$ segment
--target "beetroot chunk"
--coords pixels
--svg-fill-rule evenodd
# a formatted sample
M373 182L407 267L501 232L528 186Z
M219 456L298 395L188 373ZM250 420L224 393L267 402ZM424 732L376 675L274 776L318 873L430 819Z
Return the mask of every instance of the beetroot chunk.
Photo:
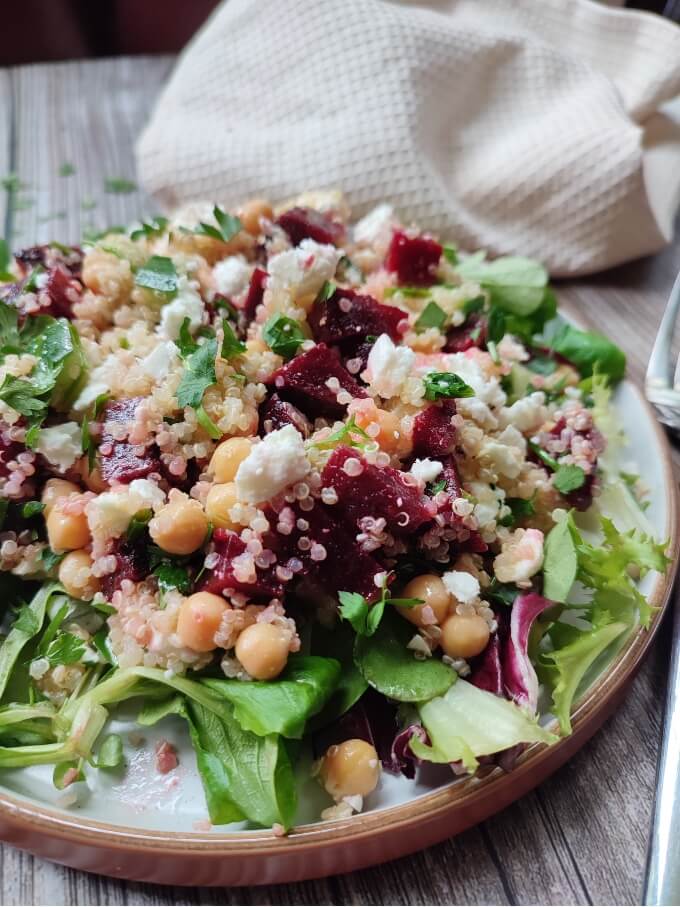
M440 405L431 405L424 410L415 417L413 427L413 452L416 457L425 458L439 458L450 453L456 437L456 428L451 422L456 413L455 400L448 399L443 401Z
M332 349L321 343L311 349L297 356L274 373L270 380L279 395L298 406L310 418L321 416L330 418L341 418L344 414L348 405L337 401L338 392L344 391L355 397L366 397L366 392L343 366L336 350ZM338 384L338 389L333 391L327 382L334 378Z
M289 424L293 425L305 439L311 435L312 426L304 414L292 404L281 399L275 392L260 407L260 412L259 435L267 434Z
M327 592L336 593L341 590L357 592L369 599L377 597L378 591L373 578L384 569L372 554L362 549L356 540L354 531L342 522L342 513L337 510L337 505L328 506L317 500L311 510L304 512L296 503L277 516L272 510L266 513L273 530L265 537L265 545L277 554L278 564L285 569L292 569L297 576L307 576ZM282 532L278 529L280 519L282 524L287 519L286 524L290 531Z
M350 341L364 341L367 335L379 336L384 333L388 334L393 341L399 338L398 324L408 316L397 307L380 304L369 295L360 295L349 289L336 289L330 298L316 303L309 314L308 320L315 340L332 345Z
M407 285L424 286L432 285L436 279L436 272L442 253L442 246L434 240L425 236L410 237L405 231L395 230L393 237L385 259L385 266L388 271L396 272L399 283Z
M198 588L219 595L229 588L256 600L266 600L282 597L284 590L283 583L277 578L272 568L262 569L253 565L254 574L247 580L237 579L237 574L241 574L240 567L233 562L247 553L246 543L233 531L217 528L214 533L212 542L214 553L218 556L217 564L207 573ZM241 570L246 565L240 564Z
M125 538L115 540L113 553L116 558L116 567L113 573L105 575L102 579L102 590L105 597L110 600L116 590L120 589L123 581L127 579L136 582L140 582L148 575L150 568L146 541L142 537L136 541L130 541Z
M104 427L99 451L100 469L104 481L110 484L115 481L127 484L135 479L144 477L160 470L160 462L154 446L136 445L129 442L116 440ZM144 398L140 397L109 401L104 410L104 422L119 422L130 427L135 418L136 410Z
M276 222L286 233L294 246L299 245L303 240L308 238L323 244L340 245L344 236L344 228L339 224L331 220L323 214L313 209L304 207L293 207L282 214Z
M79 277L81 273L83 257L82 250L78 247L60 247L50 244L37 246L29 247L15 253L15 259L21 270L23 275L28 275L38 264L48 270L59 265L63 267L74 277Z
M448 331L444 351L450 353L463 352L474 347L485 348L487 339L487 319L476 312L469 316L464 324Z
M73 305L80 300L83 290L81 282L71 275L60 265L49 270L45 291L49 299L49 305L41 309L41 313L59 317L73 318ZM41 302L42 294L38 294Z
M245 320L248 323L252 322L255 317L257 307L262 303L267 279L268 276L266 271L260 268L255 268L252 274L246 298L243 306L242 313Z
M367 462L357 451L342 445L334 451L323 470L322 486L335 488L338 498L338 506L354 530L363 517L383 518L388 532L395 534L410 534L432 519L436 509L433 502L422 496L416 487L407 483L404 473L391 467L380 468ZM348 460L358 461L361 467L359 475L347 474L355 471L346 465Z

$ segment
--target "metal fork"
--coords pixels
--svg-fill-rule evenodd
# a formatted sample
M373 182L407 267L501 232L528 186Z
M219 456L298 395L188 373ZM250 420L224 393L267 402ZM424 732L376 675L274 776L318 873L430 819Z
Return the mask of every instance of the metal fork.
M649 847L643 904L648 905L680 904L680 604L676 596L670 668L669 672L662 745L659 757L653 824ZM660 325L646 374L646 394L660 421L676 434L680 434L680 363L673 369L671 350L673 332L680 307L680 276L678 274Z

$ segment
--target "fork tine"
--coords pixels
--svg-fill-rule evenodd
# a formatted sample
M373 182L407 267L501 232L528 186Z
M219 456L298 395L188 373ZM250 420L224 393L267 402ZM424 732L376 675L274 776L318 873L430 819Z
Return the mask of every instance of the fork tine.
M672 387L673 376L671 356L671 348L674 328L680 306L680 274L678 274L669 298L661 323L659 327L646 374L646 386L648 390Z

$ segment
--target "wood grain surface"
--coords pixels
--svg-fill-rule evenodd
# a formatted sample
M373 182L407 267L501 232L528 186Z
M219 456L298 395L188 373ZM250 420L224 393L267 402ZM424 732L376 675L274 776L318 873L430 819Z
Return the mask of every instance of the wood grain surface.
M573 760L530 795L473 830L412 857L349 875L291 885L244 889L179 889L122 882L65 869L5 846L0 851L0 902L5 905L36 904L478 904L606 904L639 903L652 804L668 654L668 620L620 710ZM30 66L0 72L0 180L14 172L21 188L0 189L0 235L12 234L15 247L49 240L78 241L84 230L125 223L141 215L157 213L154 204L138 190L125 193L106 191L106 179L134 180L133 144L173 63L169 58L127 58L108 61ZM662 253L591 278L557 286L564 309L615 339L628 353L632 378L641 379L665 301L680 264L680 241Z

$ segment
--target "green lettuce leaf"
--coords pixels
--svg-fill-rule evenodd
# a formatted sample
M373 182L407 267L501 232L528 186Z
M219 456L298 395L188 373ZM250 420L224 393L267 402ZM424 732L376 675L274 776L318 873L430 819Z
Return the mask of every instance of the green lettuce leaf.
M422 702L441 695L454 683L457 675L452 668L436 658L418 660L407 645L413 634L413 626L390 611L384 617L373 636L357 636L354 651L355 662L367 683L389 698L403 702Z
M555 525L546 538L544 550L543 577L544 575L543 594L546 598L562 603L566 601L577 575L578 563L576 547L571 530L570 519L566 519Z
M201 683L234 706L234 716L242 728L261 736L275 733L291 738L302 738L307 720L321 710L335 689L340 675L340 663L334 659L315 656L292 655L283 673L276 680L243 682L236 680L206 678Z
M457 272L466 279L477 282L489 292L491 303L519 317L526 317L535 312L543 303L548 282L548 273L541 264L528 258L513 256L502 257L489 262L484 260L484 253L479 253L460 260L456 266Z
M511 702L474 686L466 681L459 679L445 694L419 706L419 712L422 723L429 735L431 747L414 738L410 739L410 746L416 756L431 762L444 763L461 761L469 771L474 771L478 764L478 757L503 751L520 743L531 743L535 742L552 743L558 739L554 734L543 728L523 710Z
M614 384L624 376L626 365L626 357L622 350L607 338L593 332L582 331L569 324L563 324L552 337L548 338L546 342L549 347L570 361L578 370L582 377L587 378L595 372L606 377Z
M38 634L43 625L48 604L51 598L56 595L63 595L63 590L56 582L44 586L36 593L29 604L22 609L17 620L4 641L0 647L0 699L4 695L11 673L22 650L29 640Z

